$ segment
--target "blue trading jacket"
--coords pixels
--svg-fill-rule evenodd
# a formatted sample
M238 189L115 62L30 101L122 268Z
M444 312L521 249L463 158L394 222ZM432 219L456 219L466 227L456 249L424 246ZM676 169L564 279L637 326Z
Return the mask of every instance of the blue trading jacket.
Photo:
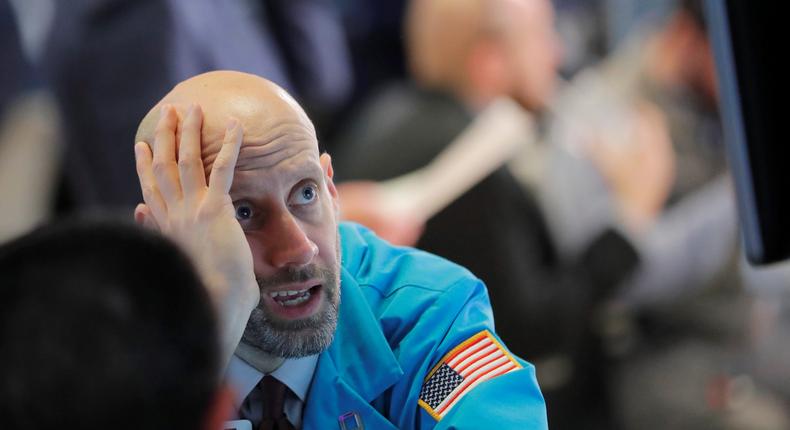
M443 417L435 417L419 401L425 380L447 355L471 338L485 331L494 332L493 318L486 290L482 282L464 269L441 258L409 248L393 247L359 225L344 223L339 227L342 247L341 300L338 325L333 344L320 356L303 413L304 429L342 429L341 420L347 430L358 428L357 418L367 430L390 429L547 429L545 404L537 384L533 366L518 358L510 359L524 367L485 381L465 393Z

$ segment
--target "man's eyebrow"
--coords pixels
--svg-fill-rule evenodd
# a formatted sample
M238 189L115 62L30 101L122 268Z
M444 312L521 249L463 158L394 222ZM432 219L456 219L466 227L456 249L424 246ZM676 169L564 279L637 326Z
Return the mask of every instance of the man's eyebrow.
M304 179L309 179L320 180L323 175L323 169L317 163L311 162L303 162L291 169L289 169L283 174L287 178L296 181L300 181Z
M291 187L306 179L311 179L320 183L323 176L324 172L319 163L311 161L302 161L295 165L276 174L290 187ZM262 186L261 181L244 181L240 183L234 183L231 190L233 193L248 194L253 193Z

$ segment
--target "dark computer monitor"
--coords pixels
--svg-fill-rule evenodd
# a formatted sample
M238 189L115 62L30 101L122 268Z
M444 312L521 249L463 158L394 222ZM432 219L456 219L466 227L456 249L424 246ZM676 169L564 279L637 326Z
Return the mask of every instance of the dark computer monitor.
M786 138L790 125L790 118L784 118L784 104L790 103L783 92L790 77L785 66L779 64L788 54L784 27L790 24L775 2L742 0L706 0L705 9L709 33L716 61L719 83L720 106L729 159L735 179L739 214L747 257L754 264L764 264L779 261L790 257L790 148Z

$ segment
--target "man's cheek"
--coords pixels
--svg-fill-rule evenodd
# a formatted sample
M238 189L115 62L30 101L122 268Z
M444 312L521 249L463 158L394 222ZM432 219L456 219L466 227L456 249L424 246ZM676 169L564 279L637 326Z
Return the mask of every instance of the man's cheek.
M256 276L261 276L265 272L264 261L264 251L263 247L260 242L250 237L248 234L246 238L251 251L252 256L253 260L254 270Z

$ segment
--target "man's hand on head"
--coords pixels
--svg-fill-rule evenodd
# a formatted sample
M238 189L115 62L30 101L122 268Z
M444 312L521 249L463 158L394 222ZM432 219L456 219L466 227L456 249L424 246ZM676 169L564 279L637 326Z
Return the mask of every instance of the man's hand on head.
M194 261L219 312L222 339L223 357L227 363L240 340L251 311L257 305L260 295L253 269L252 255L243 231L235 216L235 211L229 193L242 140L243 131L238 121L232 119L228 124L223 144L214 162L207 185L201 154L201 135L203 116L201 108L194 103L180 123L175 109L169 105L163 105L152 148L149 142L138 142L135 146L136 165L145 203L137 206L134 217L138 223L157 229L181 245ZM176 134L180 128L180 139Z

